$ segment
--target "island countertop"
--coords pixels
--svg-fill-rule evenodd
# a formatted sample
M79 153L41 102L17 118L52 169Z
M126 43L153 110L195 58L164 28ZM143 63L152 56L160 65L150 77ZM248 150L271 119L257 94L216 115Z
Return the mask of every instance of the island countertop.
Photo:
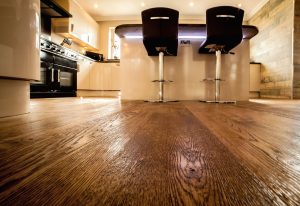
M195 37L200 36L205 37L206 35L206 24L179 24L178 27L178 36L182 36ZM115 32L120 38L123 38L127 36L138 36L142 37L142 24L123 24L116 27ZM255 36L258 32L258 31L257 27L250 25L244 25L242 26L243 34L243 38L246 39L250 39Z

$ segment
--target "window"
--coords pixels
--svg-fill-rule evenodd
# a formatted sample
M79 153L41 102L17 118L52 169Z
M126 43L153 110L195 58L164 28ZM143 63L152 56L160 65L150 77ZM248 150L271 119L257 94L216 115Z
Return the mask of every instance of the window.
M120 39L115 33L115 27L109 27L109 31L108 46L108 58L111 59L120 59Z

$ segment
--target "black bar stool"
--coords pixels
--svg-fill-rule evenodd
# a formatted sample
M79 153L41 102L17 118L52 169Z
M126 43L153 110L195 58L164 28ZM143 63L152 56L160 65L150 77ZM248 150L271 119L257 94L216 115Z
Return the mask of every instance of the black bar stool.
M179 12L175 10L168 8L159 7L155 8L151 8L141 12L142 20L143 38L143 42L149 56L159 56L159 79L152 82L159 82L159 100L148 100L151 102L166 102L171 100L164 100L164 84L173 81L164 79L164 56L177 56L178 42L178 22ZM175 99L170 101L176 101Z
M242 26L244 11L241 9L229 6L222 6L218 7L211 8L206 11L206 22L207 36L205 41L201 45L199 49L199 53L215 53L216 57L216 73L214 81L215 81L215 101L204 101L202 102L225 103L236 103L236 101L220 101L220 81L223 81L220 76L221 72L221 54L227 54L242 41L243 35L242 30Z

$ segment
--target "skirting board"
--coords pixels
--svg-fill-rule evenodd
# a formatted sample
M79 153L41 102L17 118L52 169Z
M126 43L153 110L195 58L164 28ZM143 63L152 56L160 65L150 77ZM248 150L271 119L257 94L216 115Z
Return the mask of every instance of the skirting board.
M260 98L260 92L254 92L250 91L249 93L249 97L250 99L253 98Z
M120 96L120 91L118 90L77 90L77 97L116 97Z

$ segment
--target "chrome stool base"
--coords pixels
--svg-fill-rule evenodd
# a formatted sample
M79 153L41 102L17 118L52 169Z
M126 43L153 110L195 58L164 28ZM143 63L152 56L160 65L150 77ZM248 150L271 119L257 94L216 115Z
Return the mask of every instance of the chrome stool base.
M199 100L200 102L207 103L211 103L226 104L236 104L236 101L221 101L207 100Z
M161 103L174 102L179 102L179 100L144 100L144 102L157 103Z

